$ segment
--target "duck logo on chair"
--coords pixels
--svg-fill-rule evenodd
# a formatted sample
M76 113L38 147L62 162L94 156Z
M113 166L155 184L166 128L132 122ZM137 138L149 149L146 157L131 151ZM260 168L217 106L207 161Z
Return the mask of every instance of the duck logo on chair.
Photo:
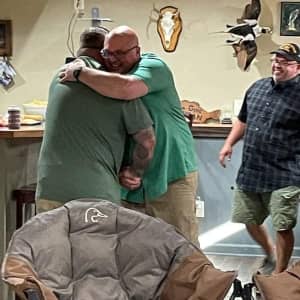
M172 52L176 49L182 29L182 20L180 16L179 9L175 7L171 6L165 6L159 10L153 5L152 12L158 13L158 19L153 19L155 18L150 17L150 22L155 21L157 25L157 31L160 37L161 41L163 47L166 52Z
M85 223L90 223L88 222L97 223L100 221L100 218L108 218L108 216L99 211L97 208L88 208L85 213Z

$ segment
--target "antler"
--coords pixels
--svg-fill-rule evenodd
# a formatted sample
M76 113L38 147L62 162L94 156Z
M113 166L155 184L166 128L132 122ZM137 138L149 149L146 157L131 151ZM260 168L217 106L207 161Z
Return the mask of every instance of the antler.
M151 23L155 22L156 24L157 22L158 18L153 16L153 13L158 13L156 14L160 15L160 10L155 7L155 3L153 3L153 7L150 13L149 19L146 27L146 35L149 40L149 30Z
M155 3L153 3L152 13L154 11L155 12L159 14L160 14L160 10L159 9L155 7Z

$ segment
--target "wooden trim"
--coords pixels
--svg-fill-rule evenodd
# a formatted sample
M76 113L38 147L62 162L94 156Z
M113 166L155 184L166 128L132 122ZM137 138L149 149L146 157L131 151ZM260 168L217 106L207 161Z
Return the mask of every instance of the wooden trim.
M192 126L191 130L194 137L197 138L205 137L212 138L226 138L228 135L233 125L217 124L197 124ZM19 129L11 130L6 127L0 127L0 138L42 138L44 131L44 125L37 125L35 126L23 126Z
M231 130L232 126L230 123L230 125L226 124L198 124L192 126L191 130L194 137L195 138L200 138L204 137L213 138L226 138Z
M42 138L43 136L44 129L43 125L38 125L34 126L21 126L21 128L20 129L12 130L5 127L0 128L0 138Z

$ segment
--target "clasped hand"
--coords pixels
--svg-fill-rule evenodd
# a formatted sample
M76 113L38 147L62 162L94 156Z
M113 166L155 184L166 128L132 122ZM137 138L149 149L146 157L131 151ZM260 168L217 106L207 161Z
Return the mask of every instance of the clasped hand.
M119 173L119 180L121 185L126 188L130 190L133 190L138 188L141 184L141 177L137 176L133 170L129 167L124 167Z

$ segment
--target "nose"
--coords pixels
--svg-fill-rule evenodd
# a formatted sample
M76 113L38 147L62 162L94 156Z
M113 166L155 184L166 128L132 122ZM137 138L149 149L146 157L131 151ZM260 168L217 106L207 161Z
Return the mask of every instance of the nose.
M112 63L117 61L118 59L117 58L114 54L110 54L107 59L108 61Z

